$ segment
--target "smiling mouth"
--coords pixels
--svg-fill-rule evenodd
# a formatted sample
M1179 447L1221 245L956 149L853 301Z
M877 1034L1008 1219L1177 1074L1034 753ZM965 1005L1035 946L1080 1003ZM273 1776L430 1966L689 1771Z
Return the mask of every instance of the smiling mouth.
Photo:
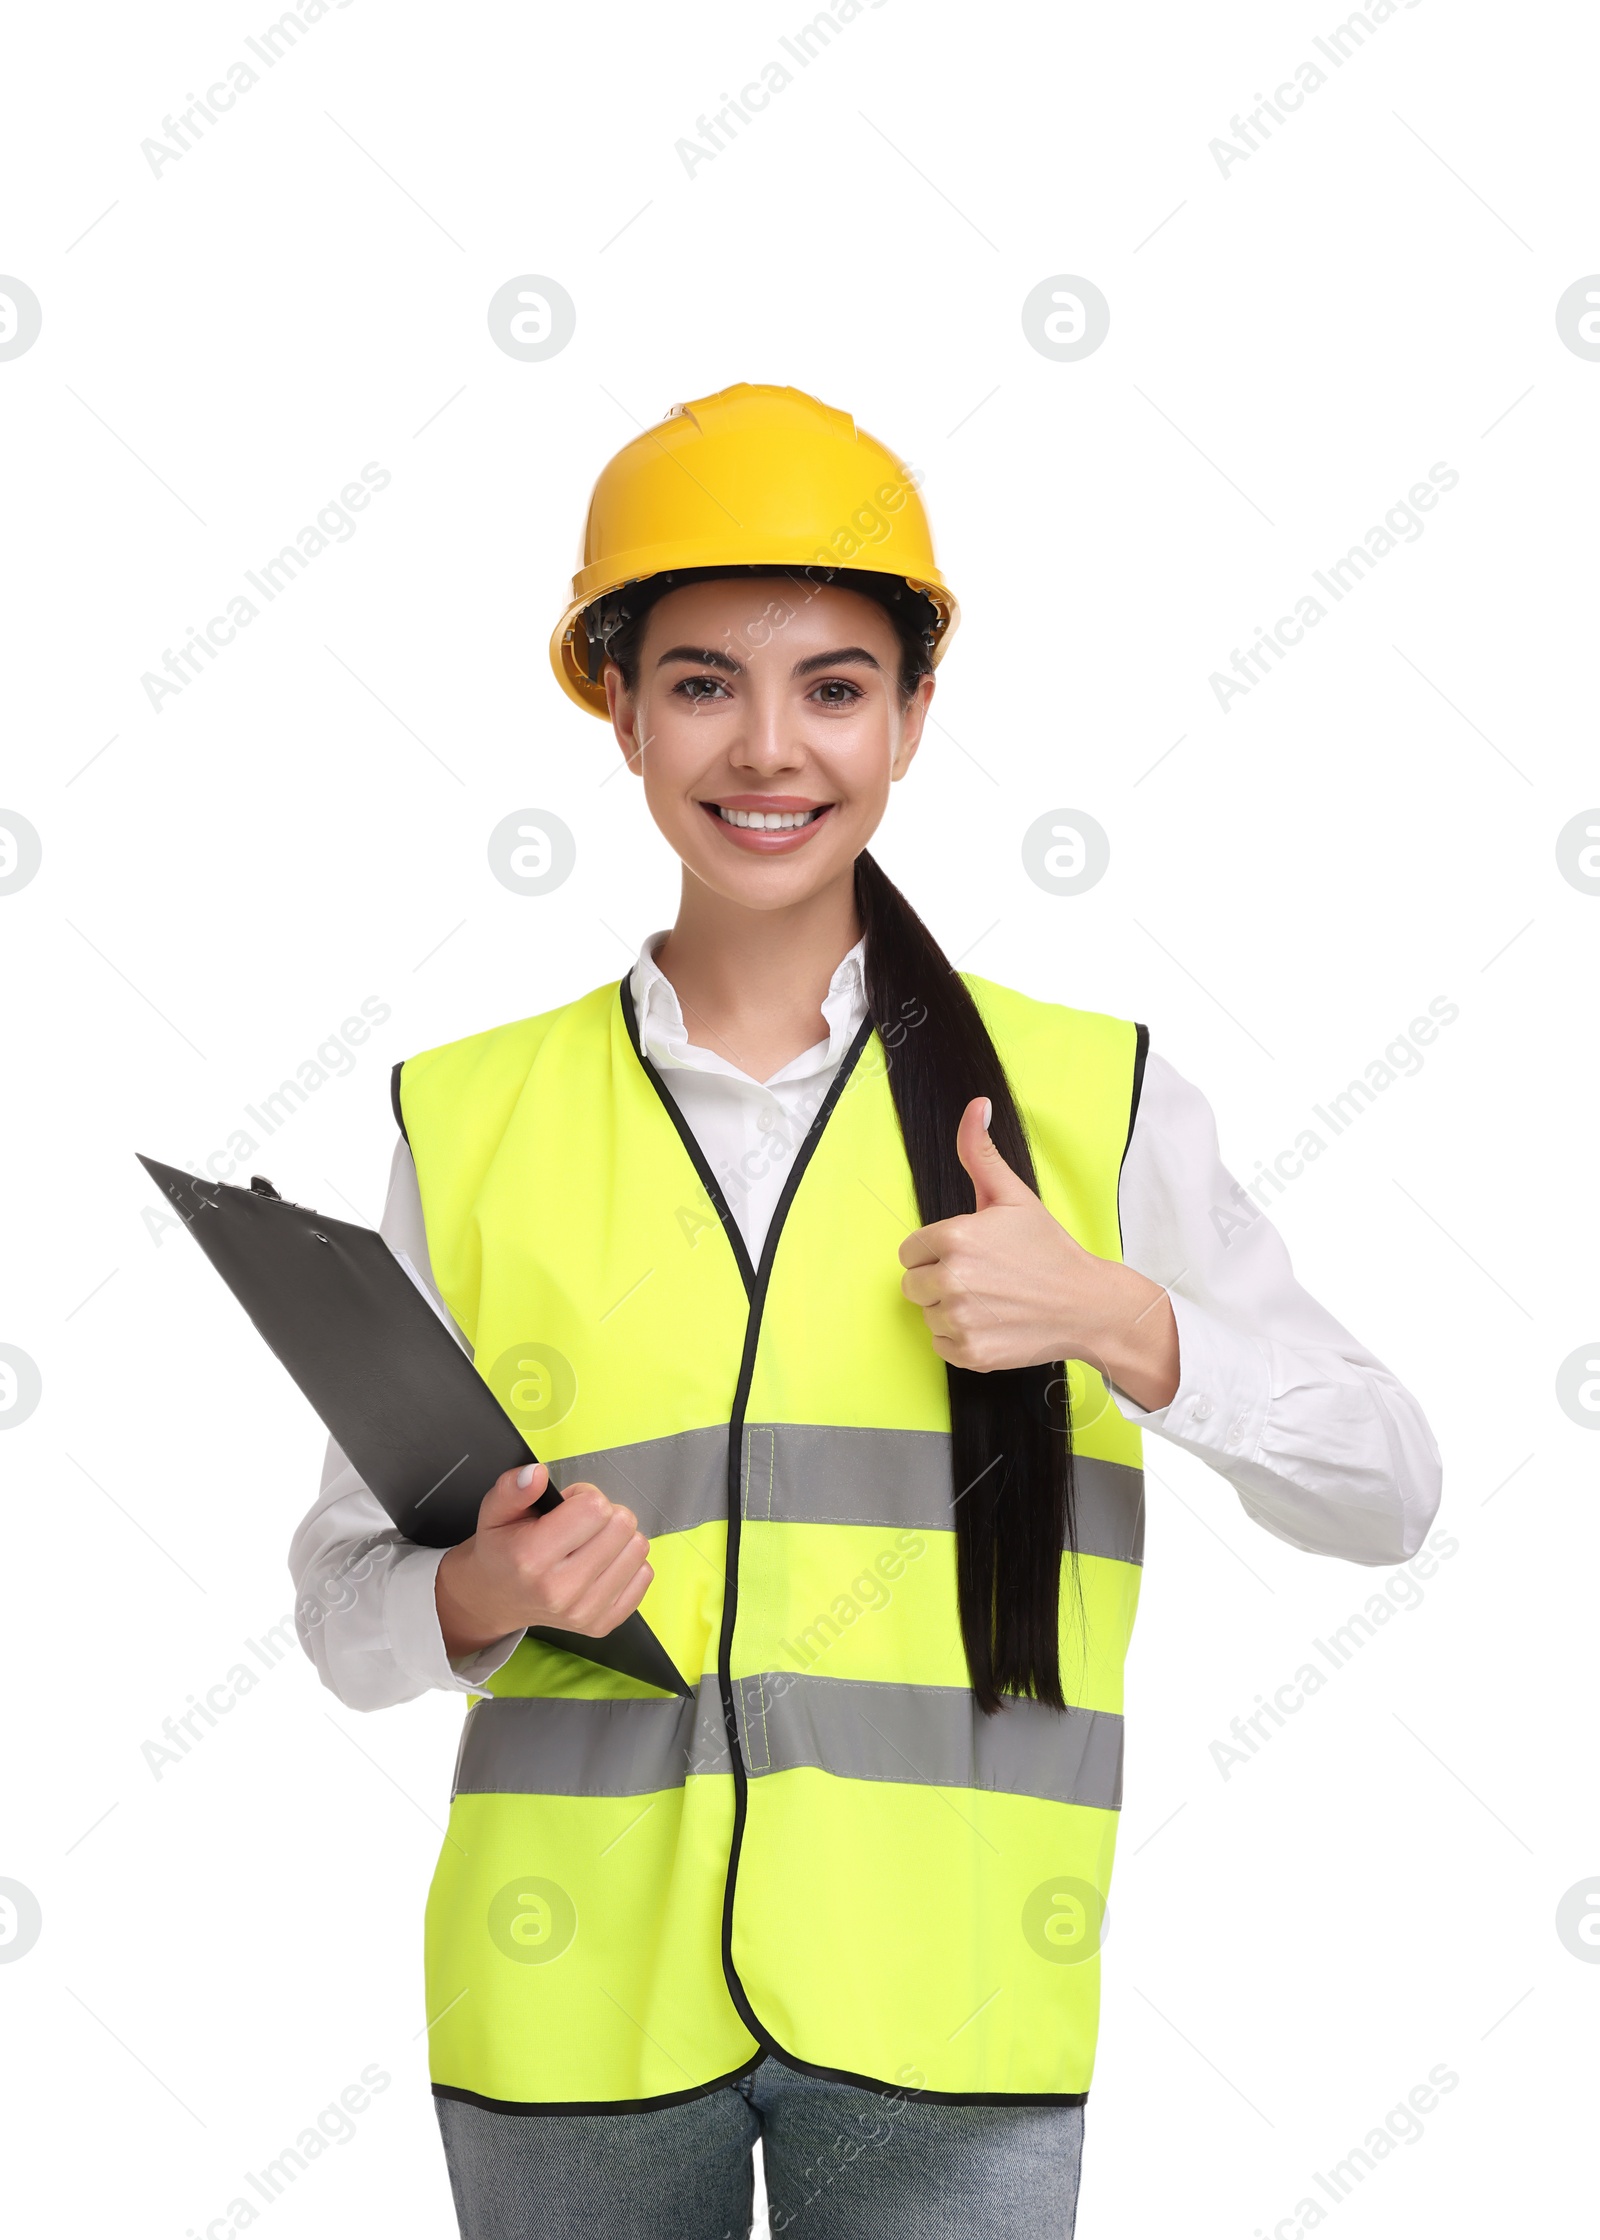
M708 812L723 822L741 829L773 831L789 831L801 829L824 815L831 804L824 804L808 810L792 811L765 811L727 808L713 802L702 804Z

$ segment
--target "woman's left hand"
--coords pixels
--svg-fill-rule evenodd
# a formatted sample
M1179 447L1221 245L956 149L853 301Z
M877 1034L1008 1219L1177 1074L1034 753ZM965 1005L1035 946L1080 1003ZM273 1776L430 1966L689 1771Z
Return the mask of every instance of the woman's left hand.
M1089 1362L1141 1408L1158 1409L1171 1401L1179 1384L1179 1343L1170 1301L1164 1288L1121 1263L1100 1258L1084 1249L1008 1166L987 1134L988 1100L976 1097L966 1107L957 1131L957 1152L974 1185L977 1210L916 1229L900 1246L904 1295L922 1308L936 1353L954 1366L986 1372L1074 1359Z

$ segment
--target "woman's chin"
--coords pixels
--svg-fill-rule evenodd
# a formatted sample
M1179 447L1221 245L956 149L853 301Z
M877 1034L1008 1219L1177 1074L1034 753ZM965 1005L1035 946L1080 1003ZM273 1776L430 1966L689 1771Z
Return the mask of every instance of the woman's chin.
M762 910L792 906L834 882L854 861L866 841L838 822L836 809L797 841L777 834L753 836L736 827L713 827L703 811L695 810L692 821L657 822L680 859L704 886L745 907Z

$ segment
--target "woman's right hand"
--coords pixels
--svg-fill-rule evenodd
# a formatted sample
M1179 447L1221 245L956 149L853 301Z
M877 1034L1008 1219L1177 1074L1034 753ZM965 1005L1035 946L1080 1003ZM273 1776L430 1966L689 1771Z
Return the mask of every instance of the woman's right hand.
M634 1512L609 1500L595 1484L581 1481L561 1489L562 1507L535 1518L527 1513L549 1485L548 1470L542 1463L503 1473L483 1499L474 1536L448 1551L437 1568L435 1598L447 1655L453 1659L468 1655L523 1627L541 1625L601 1637L615 1629L639 1604L654 1575Z

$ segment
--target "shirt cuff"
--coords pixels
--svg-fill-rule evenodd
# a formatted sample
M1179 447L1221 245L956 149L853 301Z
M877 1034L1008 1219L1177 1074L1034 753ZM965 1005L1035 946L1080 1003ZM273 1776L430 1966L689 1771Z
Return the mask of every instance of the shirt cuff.
M523 1639L526 1629L519 1629L458 1660L447 1657L435 1597L435 1576L447 1550L417 1548L400 1557L387 1574L384 1597L384 1624L394 1662L423 1687L463 1693L478 1690L508 1660Z
M1271 1364L1266 1346L1175 1291L1168 1292L1180 1343L1179 1384L1174 1396L1163 1408L1145 1411L1113 1384L1110 1392L1121 1415L1140 1429L1148 1429L1210 1460L1250 1461L1257 1458L1265 1430L1271 1394Z

